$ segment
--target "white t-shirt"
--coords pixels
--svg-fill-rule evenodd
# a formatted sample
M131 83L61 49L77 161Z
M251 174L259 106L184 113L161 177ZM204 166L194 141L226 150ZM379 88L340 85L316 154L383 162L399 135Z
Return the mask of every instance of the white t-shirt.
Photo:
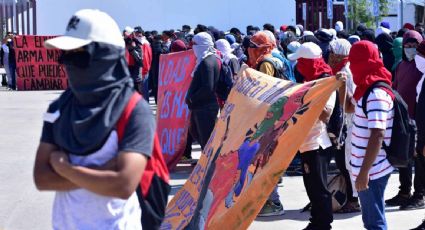
M358 176L366 153L366 149L371 135L370 129L375 128L385 130L384 142L389 146L390 145L392 130L394 116L393 101L390 95L384 90L376 87L370 94L367 100L367 107L366 105L367 117L364 113L362 107L362 102L363 98L360 98L357 103L353 120L353 126L351 134L351 156L350 161L351 169L351 173L354 179ZM387 155L384 149L382 147L369 172L369 176L371 180L378 179L392 172L393 168L387 159Z
M64 192L56 192L53 208L53 229L57 230L61 229L70 230L76 229L81 230L105 229L134 230L142 229L141 222L141 211L137 195L135 191L128 200L99 195L84 189L77 189ZM117 133L113 130L102 148L94 153L87 156L80 156L69 154L70 161L73 165L86 166L99 166L103 165L108 161L118 155L118 138Z
M332 146L332 143L327 132L327 128L325 123L322 121L318 119L313 126L309 133L304 142L301 146L299 150L301 153L309 151L316 150L320 148L324 149L328 148ZM333 110L335 105L336 97L336 92L333 92L327 102L325 106L326 108L331 110L331 114Z

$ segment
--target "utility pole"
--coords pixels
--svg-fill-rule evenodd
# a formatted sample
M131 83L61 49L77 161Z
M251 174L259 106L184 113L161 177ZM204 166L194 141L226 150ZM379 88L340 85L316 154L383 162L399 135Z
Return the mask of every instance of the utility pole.
M400 28L402 28L404 24L404 4L403 0L400 0Z

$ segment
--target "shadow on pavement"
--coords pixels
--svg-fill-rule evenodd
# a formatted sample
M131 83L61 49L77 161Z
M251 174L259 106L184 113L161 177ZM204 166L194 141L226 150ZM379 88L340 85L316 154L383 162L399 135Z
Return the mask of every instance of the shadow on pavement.
M285 210L285 214L280 216L264 217L258 217L254 220L260 222L270 222L288 219L292 220L301 221L308 221L310 216L309 212L300 213L300 210L298 209L296 210Z

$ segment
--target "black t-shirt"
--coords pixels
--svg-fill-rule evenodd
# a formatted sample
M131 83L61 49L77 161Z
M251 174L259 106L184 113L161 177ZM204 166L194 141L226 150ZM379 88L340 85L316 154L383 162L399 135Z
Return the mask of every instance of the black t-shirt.
M122 139L119 143L118 147L118 151L133 152L140 153L148 157L150 157L152 153L153 145L153 140L156 128L155 119L151 111L149 106L145 100L140 100L135 107L131 115L125 128L124 134ZM44 121L43 126L41 138L41 142L43 142L51 144L56 145L53 134L52 123ZM48 112L53 112L56 110L50 106Z

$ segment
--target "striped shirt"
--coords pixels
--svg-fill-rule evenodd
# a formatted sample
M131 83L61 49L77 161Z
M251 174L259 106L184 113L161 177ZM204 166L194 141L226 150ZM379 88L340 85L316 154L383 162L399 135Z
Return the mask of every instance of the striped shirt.
M364 113L362 107L362 98L358 101L355 110L355 114L353 120L353 126L351 134L351 155L350 160L351 172L354 179L356 179L360 171L365 156L368 143L371 134L370 129L375 128L385 130L384 142L388 145L390 144L394 114L393 105L393 101L390 95L384 90L376 87L370 94L367 100L367 107L366 105L367 117ZM382 177L392 172L393 168L390 164L386 157L386 152L382 147L375 160L372 167L369 172L370 180L374 180Z

